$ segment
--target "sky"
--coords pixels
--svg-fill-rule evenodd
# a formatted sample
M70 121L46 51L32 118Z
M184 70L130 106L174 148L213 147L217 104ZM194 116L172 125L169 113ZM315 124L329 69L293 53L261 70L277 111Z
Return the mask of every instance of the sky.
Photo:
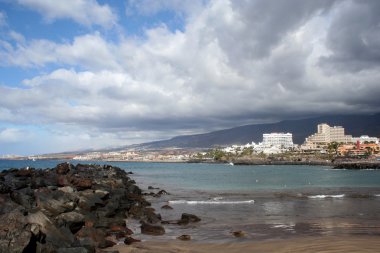
M333 114L369 114L378 112L380 107L380 1L374 0L148 0L64 0L0 0L0 155L9 154L26 155L113 147L164 139L179 135L205 132L242 125Z

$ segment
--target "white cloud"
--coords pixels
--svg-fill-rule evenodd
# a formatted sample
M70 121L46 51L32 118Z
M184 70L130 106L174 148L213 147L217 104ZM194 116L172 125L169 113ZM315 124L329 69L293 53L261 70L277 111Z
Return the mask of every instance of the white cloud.
M113 11L107 4L101 5L95 0L67 0L63 1L49 0L17 0L18 3L22 5L37 11L42 15L49 21L57 19L68 18L73 20L76 22L86 26L97 25L105 27L110 27L116 24L117 20L117 15Z
M22 35L12 31L10 36L18 42L15 46L9 45L2 51L0 50L0 64L6 66L39 67L45 66L49 64L66 64L83 68L92 69L103 69L105 68L116 69L120 68L117 62L117 57L114 57L117 53L111 43L109 43L97 33L80 36L73 39L72 43L67 43L61 44L51 41L43 39L36 40L32 40L26 43Z
M0 129L0 143L10 143L19 142L25 140L30 134L26 131L20 129L14 128L7 128L3 129Z

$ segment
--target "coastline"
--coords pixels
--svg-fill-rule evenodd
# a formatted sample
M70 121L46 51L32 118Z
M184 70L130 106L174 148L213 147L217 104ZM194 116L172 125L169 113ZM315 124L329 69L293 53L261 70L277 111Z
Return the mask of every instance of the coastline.
M165 253L169 252L178 253L182 252L191 253L217 253L226 252L231 253L254 252L299 253L313 253L317 252L330 253L342 252L346 253L350 252L354 253L361 252L374 253L379 251L380 245L380 241L378 236L310 236L308 237L292 239L247 242L225 243L201 243L176 241L162 242L156 242L152 241L133 244L128 246L124 245L116 245L108 251L117 250L121 253Z

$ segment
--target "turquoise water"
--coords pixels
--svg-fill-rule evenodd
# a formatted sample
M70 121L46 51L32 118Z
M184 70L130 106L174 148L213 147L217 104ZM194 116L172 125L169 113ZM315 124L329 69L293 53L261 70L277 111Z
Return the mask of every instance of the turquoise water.
M119 162L106 162L92 161L86 163L107 164L114 165L135 173L134 177L137 181L141 180L142 183L149 183L154 186L164 186L172 188L179 188L193 190L235 191L249 191L259 189L267 190L270 189L295 189L304 188L359 187L380 187L380 170L362 170L358 171L350 170L334 170L329 167L321 166L299 166L283 165L247 166L231 166L223 164L197 164L175 163L141 163ZM18 161L0 160L0 170L11 168L21 168L27 166L37 168L51 168L62 162L67 162L60 160L42 160L32 161L28 160ZM79 161L67 161L75 164Z

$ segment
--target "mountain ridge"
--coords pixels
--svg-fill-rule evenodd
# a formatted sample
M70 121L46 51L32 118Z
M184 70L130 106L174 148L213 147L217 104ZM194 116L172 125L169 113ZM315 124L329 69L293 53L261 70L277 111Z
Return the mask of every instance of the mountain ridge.
M236 127L199 134L176 136L170 139L139 144L131 145L136 148L149 149L176 148L209 148L217 146L223 146L235 144L245 144L251 142L262 142L262 133L279 132L289 132L293 134L293 141L297 144L302 144L307 136L311 135L317 131L317 125L321 123L326 123L332 126L341 126L345 128L345 134L355 136L366 135L380 137L380 113L369 115L338 115L322 116L310 118L291 120L285 120L274 123L256 124L245 125Z

